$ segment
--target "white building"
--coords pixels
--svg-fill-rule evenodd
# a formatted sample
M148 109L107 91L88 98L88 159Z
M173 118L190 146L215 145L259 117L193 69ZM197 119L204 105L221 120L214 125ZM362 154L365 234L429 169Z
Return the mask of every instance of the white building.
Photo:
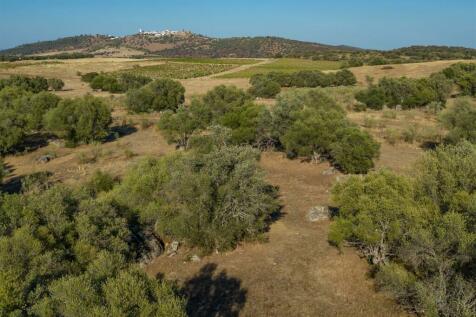
M157 31L145 31L141 29L139 29L139 34L152 36L159 37L167 36L171 35L175 35L181 33L178 31L169 30Z

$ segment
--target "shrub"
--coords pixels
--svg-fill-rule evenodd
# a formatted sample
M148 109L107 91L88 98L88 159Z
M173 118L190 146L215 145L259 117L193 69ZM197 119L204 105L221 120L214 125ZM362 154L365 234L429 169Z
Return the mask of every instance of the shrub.
M416 139L417 139L419 134L418 131L417 127L415 125L411 125L407 127L406 128L402 133L402 137L405 142L413 144Z
M117 209L107 203L95 200L81 192L75 193L66 187L56 186L49 189L32 193L5 195L0 201L0 292L0 316L111 316L124 315L185 316L184 301L169 284L148 278L145 273L130 267L130 263L137 257L136 250L141 245L135 245L132 237L143 233L131 231L138 229L137 225L126 217Z
M111 122L111 111L108 105L101 99L88 95L82 98L69 99L62 100L57 107L49 111L45 117L45 122L47 129L55 133L60 137L64 138L73 144L83 142L88 143L94 141L99 141L105 138L108 134L108 128Z
M152 105L155 97L152 91L148 89L143 88L141 89L134 89L127 92L126 101L126 106L129 111L137 113L149 112L153 111Z
M195 152L180 153L158 159L148 159L143 161L126 175L122 184L114 189L114 196L118 204L124 205L139 213L142 222L152 224L161 236L186 241L189 245L199 247L207 251L232 249L243 239L256 239L266 230L269 217L277 208L276 194L274 189L265 183L257 163L259 152L250 148L224 146L206 154Z
M366 90L360 91L355 96L358 101L364 104L369 108L376 110L381 110L383 107L385 103L385 94L383 90L377 87L370 87L370 88Z
M42 91L48 91L48 83L47 79L39 76L34 77L30 77L22 75L14 75L9 78L0 80L0 90L6 87L16 87L34 93L38 93Z
M403 177L398 176L388 171L372 172L363 178L353 177L342 183L335 185L332 191L332 198L339 208L339 220L332 226L330 240L337 245L341 244L343 239L337 240L331 237L342 237L346 240L355 241L360 244L363 252L373 264L382 264L388 262L390 256L396 249L408 228L407 224L411 221L412 212L416 207L413 197L413 189L409 180Z
M327 74L320 71L302 71L291 73L272 72L265 74L258 74L251 77L250 82L254 88L253 90L259 91L268 90L264 88L268 86L273 87L273 90L277 90L276 85L268 82L276 82L282 87L307 87L312 88L319 87L342 86L346 86L355 85L357 82L353 73L346 69L333 73L329 73Z
M338 132L338 141L331 144L330 149L333 162L343 171L347 173L360 174L367 173L370 169L374 167L374 159L378 158L380 145L367 133L362 131L355 127L347 127Z
M251 82L252 86L249 90L250 94L256 97L267 98L273 98L280 93L281 89L280 84L267 78L263 76L261 77L255 77Z
M26 115L27 125L28 129L33 130L39 130L43 129L43 118L46 113L51 109L56 108L61 99L54 94L47 92L40 92L40 93L32 95L29 101L29 105L28 109L24 109L27 111Z
M455 101L454 106L446 110L440 115L439 119L443 123L444 127L448 129L449 132L445 139L451 143L456 143L462 140L467 140L473 143L476 143L476 105L472 100L464 98L460 98Z
M114 186L116 182L114 178L114 177L107 173L97 170L91 177L84 187L85 187L88 192L91 196L95 196L100 193L103 192L107 192L113 189Z
M48 84L49 88L55 91L59 91L62 90L65 84L64 83L61 79L54 78L50 78L49 80L48 78Z
M289 157L303 156L315 158L320 157L326 157L345 172L354 173L364 173L373 166L372 160L378 156L378 144L367 134L352 126L345 116L345 112L331 99L325 93L318 91L283 94L278 100L277 105L271 110L271 137L277 139Z
M230 142L233 144L243 144L258 145L261 138L265 136L264 127L268 112L265 107L251 103L248 103L240 107L237 107L225 114L219 119L219 123L224 126L231 129L231 137Z
M98 74L100 75L95 76L90 83L91 88L95 90L99 90L106 91L113 93L118 93L123 92L127 89L121 84L117 78L111 75L102 74Z
M333 200L339 209L338 215L333 223L328 237L330 242L338 246L347 241L359 246L362 251L375 266L377 283L380 289L392 293L400 303L419 314L426 314L434 316L472 316L476 313L474 302L475 295L471 273L474 267L476 240L476 219L474 211L476 168L476 147L467 141L454 146L439 147L434 151L428 151L416 165L413 172L414 178L400 177L388 171L372 173L362 178L354 177L336 185L332 190Z
M22 142L26 133L25 127L26 123L23 117L19 113L14 110L9 109L5 109L0 111L0 153L5 153L13 149L17 145Z
M393 128L386 128L384 132L384 138L389 144L394 145L400 140L400 132L397 130Z
M417 107L422 107L434 101L445 103L451 92L451 82L442 76L436 74L428 78L416 79L412 79L404 77L398 78L384 78L379 81L378 85L370 85L368 89L361 91L356 94L356 99L361 102L366 104L370 108L380 110L385 104L389 107L395 107L400 106L404 109L409 109Z
M91 72L89 73L88 73L81 75L81 80L88 83L91 83L94 79L96 77L100 74L96 72Z
M163 79L154 81L147 85L137 90L131 90L127 93L126 100L126 105L130 111L137 112L142 112L163 111L167 110L176 111L180 105L184 104L185 96L184 98L185 89L179 82L168 79Z
M471 96L476 96L476 65L472 63L457 63L447 68L442 71L443 75L450 79L460 88L461 94Z

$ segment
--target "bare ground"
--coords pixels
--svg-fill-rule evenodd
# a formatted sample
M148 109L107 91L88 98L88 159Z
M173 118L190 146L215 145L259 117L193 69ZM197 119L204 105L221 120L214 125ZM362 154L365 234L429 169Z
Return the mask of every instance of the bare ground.
M194 294L204 300L194 302L191 312L191 316L208 316L200 312L207 311L209 317L218 312L228 312L219 316L253 316L407 316L392 300L375 291L373 282L368 276L368 266L365 260L361 259L353 249L344 248L341 253L327 242L329 221L311 224L306 219L306 213L312 206L329 204L329 195L328 191L336 176L323 176L322 171L328 168L327 164L314 165L284 158L281 153L268 152L263 154L261 165L266 171L270 182L280 188L281 200L284 206L282 218L273 224L269 233L269 242L261 244L246 243L231 253L207 255L199 264L185 261L192 253L186 251L175 257L161 257L147 267L146 271L152 276L165 274L168 279L176 279ZM198 291L193 282L199 280L203 282ZM223 296L218 299L214 297L214 292L223 292Z

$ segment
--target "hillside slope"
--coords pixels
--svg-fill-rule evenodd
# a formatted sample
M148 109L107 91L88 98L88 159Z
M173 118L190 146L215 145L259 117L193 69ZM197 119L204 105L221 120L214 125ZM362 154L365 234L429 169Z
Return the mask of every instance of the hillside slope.
M9 55L23 55L42 54L55 52L76 51L107 55L107 49L114 49L125 48L143 52L147 54L158 54L169 57L193 56L198 57L269 57L295 55L307 55L318 52L335 50L352 51L359 49L346 46L334 46L316 43L305 42L276 37L253 37L213 38L189 32L180 32L180 34L157 37L144 34L136 34L119 38L103 35L83 35L63 38L52 41L45 41L22 45L1 51L0 54Z

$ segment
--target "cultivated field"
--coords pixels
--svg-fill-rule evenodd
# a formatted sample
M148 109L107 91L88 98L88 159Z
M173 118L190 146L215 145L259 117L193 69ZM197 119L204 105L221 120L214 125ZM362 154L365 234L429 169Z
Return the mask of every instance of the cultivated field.
M340 62L330 61L315 61L304 59L300 59L284 58L282 59L278 59L266 64L259 65L237 72L235 72L218 76L220 78L249 78L256 74L263 73L267 73L275 71L280 72L285 72L289 73L304 70L335 70L340 68L341 64Z

